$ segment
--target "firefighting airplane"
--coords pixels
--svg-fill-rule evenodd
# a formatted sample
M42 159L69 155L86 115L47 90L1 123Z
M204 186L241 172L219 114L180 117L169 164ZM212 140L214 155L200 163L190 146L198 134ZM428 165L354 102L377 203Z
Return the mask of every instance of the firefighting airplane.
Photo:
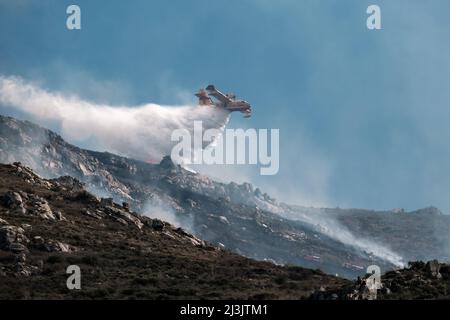
M211 106L220 107L230 111L231 112L235 111L239 111L243 113L245 118L249 118L251 115L251 106L247 101L243 100L236 100L236 96L232 93L224 94L216 89L213 85L209 85L204 89L200 89L198 93L194 94L199 98L199 105L204 106ZM212 97L214 97L217 101L213 102Z

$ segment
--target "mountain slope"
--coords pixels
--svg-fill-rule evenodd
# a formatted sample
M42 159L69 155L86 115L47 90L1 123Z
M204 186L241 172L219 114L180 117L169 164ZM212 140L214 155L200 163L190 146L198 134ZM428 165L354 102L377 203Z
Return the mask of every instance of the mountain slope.
M64 298L85 299L113 298L118 299L219 299L298 299L307 297L314 291L322 287L333 290L349 282L320 272L296 267L281 267L268 262L258 262L210 245L171 225L161 221L144 217L106 199L100 200L84 190L78 181L68 177L51 180L44 180L37 176L28 168L16 163L12 165L0 165L0 299L60 299ZM65 272L69 265L78 265L81 271L81 290L70 290L65 286L69 275Z
M232 250L240 254L260 260L268 259L280 264L292 264L321 269L330 273L353 277L364 272L364 266L375 263L385 268L393 268L393 264L374 256L369 252L341 242L326 234L311 221L295 221L284 218L279 214L287 209L268 196L249 184L238 185L234 183L226 184L216 182L205 176L191 172L173 164L170 158L164 158L160 164L150 164L106 153L83 150L67 143L59 136L51 131L28 122L6 117L0 117L0 162L21 161L43 176L51 178L66 175L74 177L85 183L88 190L105 197L110 195L117 202L127 201L130 205L131 209L143 214L160 217L183 227L200 238Z
M113 198L117 202L128 201L131 209L139 213L164 219L184 228L198 237L246 256L260 260L268 259L281 264L292 264L321 269L327 272L348 277L364 274L366 265L377 264L384 270L393 269L410 260L437 258L446 261L450 255L449 251L450 217L428 210L410 213L398 211L377 212L369 210L308 208L280 203L250 184L220 183L205 176L188 171L172 163L171 158L164 158L160 164L150 164L107 153L84 150L67 143L58 134L28 122L0 116L0 162L9 163L17 160L31 167L42 176L52 178L66 175L74 177L85 183L88 190L100 196Z

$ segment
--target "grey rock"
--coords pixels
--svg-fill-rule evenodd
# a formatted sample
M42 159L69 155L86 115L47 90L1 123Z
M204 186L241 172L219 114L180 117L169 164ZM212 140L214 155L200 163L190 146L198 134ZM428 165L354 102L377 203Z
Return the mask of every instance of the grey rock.
M124 210L109 206L105 208L105 213L109 215L114 218L121 223L126 225L129 223L136 226L138 229L142 229L143 225L142 221L138 218L138 216Z
M39 246L39 249L44 251L51 252L62 252L67 253L76 251L76 248L68 244L61 242L53 240L48 240Z
M14 192L8 191L3 197L3 204L8 208L15 208L18 206L23 204L23 201L21 196L18 192Z
M63 215L61 211L56 211L55 213L54 211L54 216L55 216L57 220L62 221L68 220L63 216Z
M153 219L152 222L152 228L157 231L161 231L163 230L165 225L163 224L165 223L158 219Z
M70 176L61 176L61 177L51 180L54 182L59 186L63 187L67 189L75 191L79 191L83 190L84 184L77 179Z
M103 206L113 206L113 198L101 198L100 203Z
M32 238L32 240L33 244L38 245L43 245L45 242L44 238L40 236L36 236Z
M160 167L165 169L172 170L177 169L177 167L172 160L170 156L164 156L160 163Z
M30 231L32 230L32 226L29 224L22 224L21 227L22 228L26 231Z
M51 220L55 220L57 219L55 215L53 213L47 201L44 199L40 197L36 196L35 195L31 201L32 203L32 208L30 214L39 217L43 219Z
M100 220L104 217L105 214L102 211L98 210L97 210L94 212L87 209L83 211L84 214L90 217Z
M10 191L8 192L2 196L2 202L4 206L12 210L13 213L25 214L26 213L26 209L24 207L24 202L21 195L17 192L12 192Z
M18 252L22 252L27 251L26 245L30 240L25 236L25 232L22 228L10 225L4 225L0 227L0 248L7 251Z
M440 273L440 263L437 261L439 260L430 260L432 261L428 261L426 265L426 269L429 275L435 278L439 278L438 279L442 278L442 276Z

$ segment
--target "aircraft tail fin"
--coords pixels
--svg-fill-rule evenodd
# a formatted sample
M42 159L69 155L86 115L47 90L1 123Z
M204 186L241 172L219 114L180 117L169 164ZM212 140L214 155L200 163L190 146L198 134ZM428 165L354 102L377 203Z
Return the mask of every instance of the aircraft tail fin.
M207 91L216 91L215 86L210 84L210 86L209 84L206 88Z
M194 94L198 97L199 101L199 105L212 105L213 103L211 99L206 93L203 89L200 89L198 93Z

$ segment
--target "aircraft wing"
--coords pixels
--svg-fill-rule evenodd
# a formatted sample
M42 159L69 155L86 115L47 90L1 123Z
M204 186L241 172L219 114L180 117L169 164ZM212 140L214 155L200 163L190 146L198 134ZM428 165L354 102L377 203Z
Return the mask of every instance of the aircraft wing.
M232 100L224 94L221 92L215 89L216 88L212 85L209 85L206 89L208 92L208 94L214 97L218 100L224 103L228 103L232 102Z

